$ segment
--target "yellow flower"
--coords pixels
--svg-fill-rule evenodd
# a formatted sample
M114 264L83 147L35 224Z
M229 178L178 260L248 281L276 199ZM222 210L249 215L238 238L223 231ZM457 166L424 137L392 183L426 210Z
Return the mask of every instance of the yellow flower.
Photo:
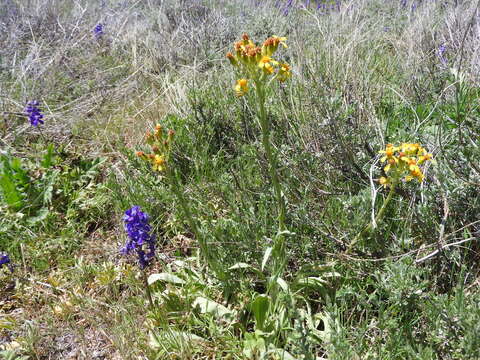
M248 80L243 78L244 79L241 79L237 80L237 85L236 83L235 89L237 96L241 96L245 95L248 90Z
M388 164L384 167L384 171L387 173L392 167L398 164L398 158L394 157L388 159Z
M278 62L274 60L270 57L265 55L265 56L262 57L258 63L258 66L267 74L272 74L274 71L274 65L278 65Z
M393 157L395 152L396 152L400 149L397 147L395 147L391 144L387 144L385 150L383 150L379 151L380 154L384 154L386 155L381 158L381 162L385 162L388 159Z
M421 164L426 161L432 161L432 159L433 155L430 153L425 153L425 155L423 155L419 156L418 164Z
M421 170L418 165L410 165L409 167L410 175L411 177L416 178L421 182L423 181L424 176Z
M390 186L390 181L391 183L390 179L382 176L383 177L380 177L379 181L380 185L382 185L385 189L388 186Z
M287 63L283 63L281 64L280 65L280 69L277 76L279 81L282 82L286 81L287 79L291 77L290 67Z
M152 162L153 162L153 166L152 167L154 171L157 171L162 172L165 168L165 159L163 155L155 155Z

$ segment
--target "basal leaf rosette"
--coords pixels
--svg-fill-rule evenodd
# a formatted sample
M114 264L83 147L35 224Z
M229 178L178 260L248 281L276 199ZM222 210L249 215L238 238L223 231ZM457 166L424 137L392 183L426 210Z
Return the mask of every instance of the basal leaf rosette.
M425 164L428 161L433 161L432 154L427 152L419 143L403 143L399 146L395 146L392 144L387 144L384 150L378 152L383 155L380 161L386 164L383 169L387 177L382 176L379 180L380 184L386 187L398 182L402 179L409 182L415 179L420 183L424 180L424 175L421 166Z
M271 36L265 40L261 47L257 45L251 40L247 34L243 34L242 39L234 43L234 52L228 52L226 56L230 62L237 70L242 77L237 82L234 88L237 96L243 96L249 91L249 81L253 81L256 85L258 81L265 82L268 80L276 80L283 82L291 77L290 66L286 63L281 63L272 57L278 49L280 45L287 49L286 41L286 37Z

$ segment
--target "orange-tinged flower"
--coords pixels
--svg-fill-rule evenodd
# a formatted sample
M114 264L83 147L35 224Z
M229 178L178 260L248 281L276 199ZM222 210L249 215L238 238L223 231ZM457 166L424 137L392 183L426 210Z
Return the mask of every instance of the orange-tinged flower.
M398 147L396 147L391 144L386 145L385 149L378 152L385 155L381 158L381 162L388 162L384 168L385 173L388 173L387 180L391 182L399 181L404 175L407 182L416 179L420 182L422 182L425 176L419 166L426 161L432 161L432 154L429 154L419 143L403 143ZM380 179L380 183L384 185L386 180Z
M288 47L287 46L285 42L288 38L284 37L273 36L266 39L262 46L262 55L269 56L273 55L273 53L275 53L278 48L279 44L281 44L286 48Z
M233 66L237 66L238 64L238 63L234 55L230 52L229 51L226 55L226 56L230 62Z
M245 95L248 91L248 80L243 78L244 79L241 79L237 80L237 83L235 87L235 91L237 95L237 96L241 96Z
M427 153L424 155L419 156L418 164L421 164L426 161L432 160L433 155L431 153Z

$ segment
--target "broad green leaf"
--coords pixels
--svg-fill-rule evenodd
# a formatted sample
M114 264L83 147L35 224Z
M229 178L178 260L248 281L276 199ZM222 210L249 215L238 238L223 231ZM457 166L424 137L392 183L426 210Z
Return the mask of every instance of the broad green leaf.
M0 188L2 192L3 199L8 206L15 210L20 210L23 206L23 197L21 192L17 189L14 181L10 174L5 174L0 177Z
M171 284L180 285L185 284L185 281L175 275L168 273L156 273L158 274L153 274L148 277L148 284L150 285L158 281L166 282Z
M261 277L262 278L264 278L264 274L256 268L246 263L239 262L230 267L229 270L235 270L242 269L249 270L255 273Z
M250 304L250 308L254 315L256 321L257 327L260 331L264 329L265 321L267 317L270 305L270 299L267 295L261 294L256 297Z
M207 342L203 338L199 336L192 333L181 331L167 330L163 331L156 335L150 332L150 337L149 344L152 348L157 349L162 347L161 340L174 340L177 342L193 343L192 342L198 343Z
M212 300L202 297L197 297L192 305L194 308L198 306L200 309L201 313L208 313L213 314L216 318L226 317L230 317L234 315L234 312L226 307Z
M280 357L279 359L282 360L295 360L297 359L290 354L290 353L285 350L278 348L277 348L272 344L270 344L269 349L267 353L270 354L274 354Z
M255 334L250 333L245 333L245 339L243 343L243 354L249 359L253 358L257 358L265 353L266 349L266 345L265 341L262 336L257 336L256 332Z

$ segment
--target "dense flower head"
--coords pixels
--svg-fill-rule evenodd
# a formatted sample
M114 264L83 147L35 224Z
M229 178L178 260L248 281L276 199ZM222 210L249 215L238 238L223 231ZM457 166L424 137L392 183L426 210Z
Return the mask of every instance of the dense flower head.
M256 45L247 34L243 34L242 39L234 43L233 52L228 52L226 55L227 58L234 67L238 69L243 78L238 80L234 88L237 96L243 96L248 90L247 83L249 80L258 81L264 81L271 76L275 79L282 82L291 77L290 66L285 63L280 63L272 57L281 45L287 49L286 41L286 37L271 36L265 40L261 47Z
M155 238L151 233L151 227L149 224L149 216L145 213L141 211L139 206L134 206L125 212L123 219L124 221L124 227L129 238L125 246L121 250L122 254L127 255L134 251L138 257L139 266L143 269L147 266L155 254Z
M100 37L104 34L103 28L103 24L99 23L94 27L93 32L95 36L95 37L99 38Z
M44 116L41 112L42 111L38 108L39 104L38 101L34 100L27 103L27 108L26 106L25 111L27 114L31 124L32 125L36 127L40 124L44 124L43 120Z
M12 271L13 269L11 265L11 261L9 255L6 253L4 253L0 252L0 270L4 265L6 266Z
M147 131L146 138L146 142L150 145L152 153L146 153L142 151L137 151L136 155L142 159L149 162L151 164L154 171L162 172L166 171L169 164L170 153L171 151L171 146L173 142L175 133L173 130L169 130L165 133L161 125L157 124L155 127L154 132Z
M388 177L381 177L379 180L380 184L384 186L391 186L393 181L397 181L404 177L406 182L416 179L421 183L424 179L424 175L420 167L423 164L427 161L432 161L432 154L428 153L419 143L404 143L399 146L395 146L392 144L387 144L384 150L378 152L384 156L380 159L382 163L386 163L384 170Z

